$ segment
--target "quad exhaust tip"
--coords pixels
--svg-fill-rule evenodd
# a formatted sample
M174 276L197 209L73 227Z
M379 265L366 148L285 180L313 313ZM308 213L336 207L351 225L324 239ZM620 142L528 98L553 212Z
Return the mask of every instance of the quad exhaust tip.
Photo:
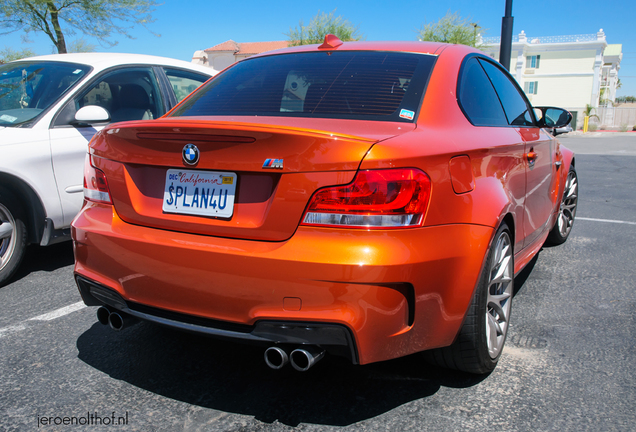
M289 357L286 351L281 348L277 347L271 347L266 350L264 355L266 364L271 368L275 370L278 370L285 366L289 361Z
M325 351L318 347L310 346L306 346L308 347L298 348L291 352L290 356L290 360L292 367L298 371L304 372L308 370L324 357Z
M112 329L116 331L120 331L124 328L134 324L138 322L137 319L125 313L118 311L112 311L108 308L104 306L97 309L97 318L99 322L103 325L109 325Z
M99 322L103 325L108 325L109 323L109 318L111 311L107 308L103 306L98 308L97 313L97 318Z
M316 346L305 346L295 349L289 354L285 349L275 346L267 349L264 356L266 364L272 369L279 370L284 367L289 362L295 370L303 372L307 371L325 356L325 350Z

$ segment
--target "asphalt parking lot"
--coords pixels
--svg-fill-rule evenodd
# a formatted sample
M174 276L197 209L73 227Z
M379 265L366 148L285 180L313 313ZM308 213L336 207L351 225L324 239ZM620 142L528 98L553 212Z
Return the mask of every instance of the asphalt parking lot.
M415 430L546 431L623 431L635 429L636 299L636 133L561 137L561 142L574 150L581 189L577 217L570 239L562 246L543 249L536 260L517 277L509 339L499 365L491 375L478 377L428 366L419 355L366 366L353 366L341 359L329 357L305 374L287 368L278 372L266 367L261 349L185 334L142 323L116 333L96 322L95 309L83 307L72 277L73 256L70 242L46 248L30 247L26 261L12 283L0 289L0 430L78 430L187 431L210 430L235 431ZM64 425L64 417L87 421L80 426Z

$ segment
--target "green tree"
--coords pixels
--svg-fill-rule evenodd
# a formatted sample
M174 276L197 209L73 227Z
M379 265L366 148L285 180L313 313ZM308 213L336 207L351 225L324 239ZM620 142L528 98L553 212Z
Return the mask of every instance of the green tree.
M14 50L8 47L3 48L5 49L0 49L0 64L6 63L12 61L28 57L31 57L37 55L32 50L28 49L23 49L19 51Z
M636 97L634 96L621 96L616 98L616 102L623 103L632 103L636 102Z
M593 114L591 113L597 110L589 104L586 104L586 107L584 111L585 116L591 118L593 117L600 121L600 119L597 114Z
M79 38L68 44L68 52L75 53L95 52L96 46L87 42L84 38Z
M290 32L285 34L288 38L288 46L297 46L309 44L321 44L327 34L333 34L343 41L356 41L361 40L365 37L359 31L358 26L354 26L351 22L341 16L334 17L335 10L328 14L319 12L311 20L308 26L304 26L302 19L297 28L290 28Z
M480 34L484 29L478 25L478 23L471 22L470 18L463 18L456 12L452 13L448 10L447 14L438 21L434 23L425 24L418 32L418 39L422 41L428 41L467 45L473 47L480 48L479 44Z
M67 53L66 35L75 35L78 31L86 35L97 38L100 42L110 46L117 45L111 38L112 33L133 39L128 32L137 24L145 27L154 21L151 14L157 4L155 0L1 0L0 5L0 28L4 34L20 30L27 32L41 32L47 35L56 47L58 53Z

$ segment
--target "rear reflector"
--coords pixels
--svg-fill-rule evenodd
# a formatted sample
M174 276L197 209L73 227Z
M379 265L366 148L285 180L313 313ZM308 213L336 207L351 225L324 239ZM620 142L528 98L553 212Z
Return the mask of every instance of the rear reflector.
M332 187L319 190L313 196L302 220L301 225L359 228L400 228L418 226L422 224L430 197L431 185L429 177L421 170L409 168L409 169L373 170L359 171L351 185Z

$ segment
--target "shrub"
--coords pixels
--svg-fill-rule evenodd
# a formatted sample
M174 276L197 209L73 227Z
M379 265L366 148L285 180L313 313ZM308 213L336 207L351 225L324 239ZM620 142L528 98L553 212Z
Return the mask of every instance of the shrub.
M621 124L619 128L619 131L621 132L625 132L629 129L628 128L627 124Z
M596 131L598 129L598 125L596 124L589 124L588 126L588 130L591 131Z

